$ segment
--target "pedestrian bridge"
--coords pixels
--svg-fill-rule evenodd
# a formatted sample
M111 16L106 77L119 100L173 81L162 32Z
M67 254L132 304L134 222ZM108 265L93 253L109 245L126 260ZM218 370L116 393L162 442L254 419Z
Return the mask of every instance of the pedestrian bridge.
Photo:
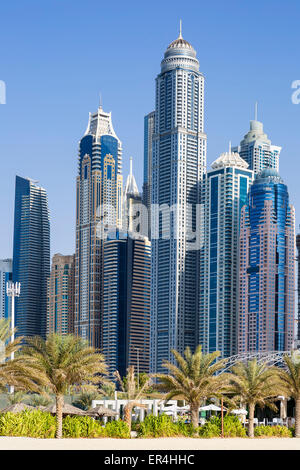
M232 356L228 358L225 366L222 370L222 372L228 372L230 368L239 362L247 362L252 360L256 358L259 363L265 363L271 366L275 366L284 367L284 356L286 355L290 356L293 351L266 351L264 352L249 352L236 355ZM299 360L300 358L300 352L299 354Z

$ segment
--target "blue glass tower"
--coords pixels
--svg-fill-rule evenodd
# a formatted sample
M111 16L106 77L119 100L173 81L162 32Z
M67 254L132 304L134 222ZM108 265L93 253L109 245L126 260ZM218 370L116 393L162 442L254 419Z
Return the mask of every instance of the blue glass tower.
M101 347L102 339L103 291L103 241L105 237L104 230L101 224L101 207L106 206L106 222L109 227L121 227L122 221L122 162L121 158L122 152L121 142L116 135L112 124L111 113L105 113L100 105L96 113L90 114L88 126L86 131L79 144L79 158L76 199L76 242L75 265L75 306L74 325L76 334L86 339L95 347ZM102 228L98 231L100 224Z
M294 208L289 203L288 189L275 169L265 169L258 174L249 192L247 205L242 209L240 240L240 258L239 315L238 352L259 351L280 351L289 350L293 347L295 312L295 223Z
M31 180L17 176L16 179L13 252L13 282L21 282L21 295L16 300L16 321L17 335L31 336L35 335L46 336L47 300L47 280L50 274L50 227L47 196L46 191Z
M4 318L6 319L10 318L11 314L11 302L10 298L6 295L6 288L7 282L12 280L12 259L4 259L0 261L0 318Z

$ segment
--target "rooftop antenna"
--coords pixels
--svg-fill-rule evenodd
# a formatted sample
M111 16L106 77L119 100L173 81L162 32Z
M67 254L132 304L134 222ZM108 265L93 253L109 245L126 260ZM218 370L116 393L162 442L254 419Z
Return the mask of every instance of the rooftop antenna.
M231 141L229 141L229 154L231 154Z
M99 96L99 106L102 110L102 95L100 91Z
M182 39L182 21L180 18L180 26L179 39Z
M132 176L132 170L133 158L131 155L130 160L130 176Z
M256 102L255 105L255 121L257 121L258 115L258 102Z

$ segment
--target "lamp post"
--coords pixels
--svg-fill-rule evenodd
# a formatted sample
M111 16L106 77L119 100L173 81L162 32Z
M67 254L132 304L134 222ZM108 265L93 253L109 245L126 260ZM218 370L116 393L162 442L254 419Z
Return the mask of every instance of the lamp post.
M135 348L137 352L137 387L139 391L139 348L135 347L137 348Z
M222 395L221 402L221 437L224 438L224 408L223 397Z
M7 282L6 288L6 292L8 297L11 297L11 342L13 342L15 338L14 332L15 326L15 297L19 297L20 293L20 286L21 286L19 282L14 283L12 282ZM10 393L14 394L14 386L10 386ZM14 352L12 352L11 355L11 360L15 359L14 358Z

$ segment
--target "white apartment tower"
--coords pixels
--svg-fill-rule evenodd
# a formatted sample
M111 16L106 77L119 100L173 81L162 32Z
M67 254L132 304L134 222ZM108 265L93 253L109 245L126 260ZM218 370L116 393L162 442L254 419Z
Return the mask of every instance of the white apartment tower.
M163 360L172 360L171 350L175 349L181 352L189 345L193 350L196 344L197 303L196 299L197 277L197 251L187 249L187 233L196 227L195 214L189 217L187 205L195 207L200 200L200 183L205 171L206 161L206 135L204 131L204 78L199 69L199 65L194 48L182 36L180 27L179 37L168 46L161 64L161 72L156 79L156 94L155 121L152 148L152 204L172 208L170 218L170 236L168 237L161 210L158 218L152 213L151 235L152 241L152 250L151 335L151 368L153 372L162 371L161 364Z

